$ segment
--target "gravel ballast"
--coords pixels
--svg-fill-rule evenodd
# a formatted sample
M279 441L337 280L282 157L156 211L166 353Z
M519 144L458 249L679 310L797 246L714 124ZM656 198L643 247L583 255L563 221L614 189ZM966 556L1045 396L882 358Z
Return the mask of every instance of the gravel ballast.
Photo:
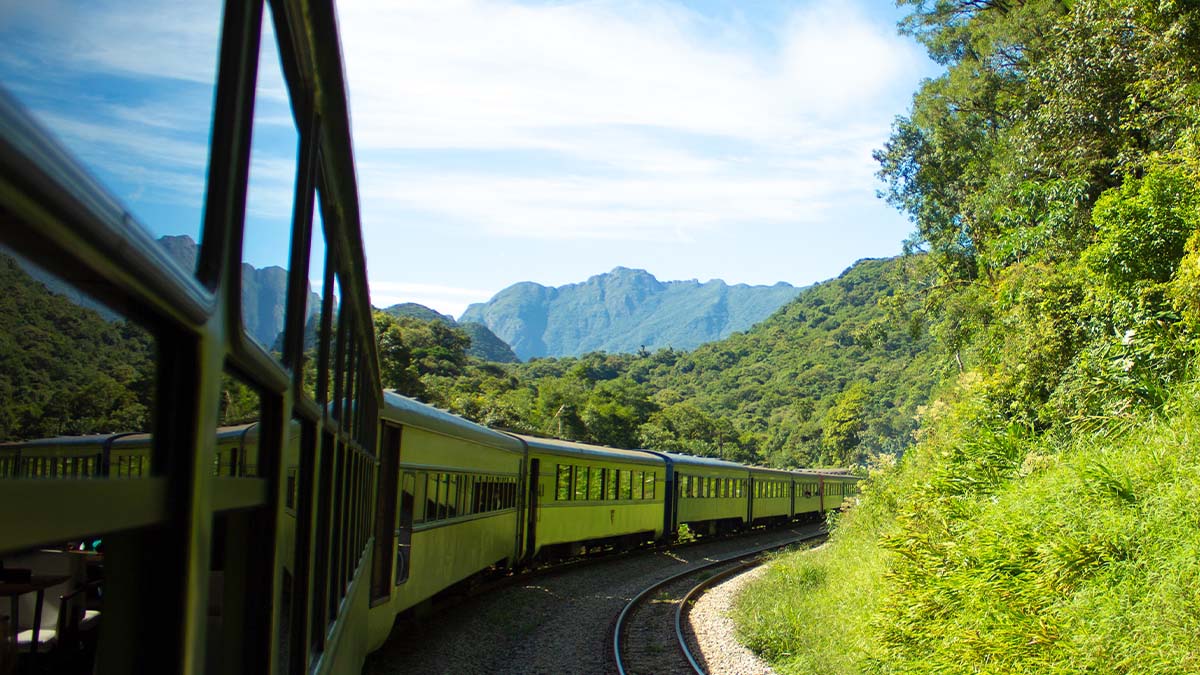
M813 531L811 526L782 529L688 547L624 557L585 566L532 576L507 587L462 602L421 621L398 628L382 649L368 656L364 675L389 675L403 673L424 673L512 675L602 675L616 671L611 654L611 630L622 607L643 588L690 567ZM733 630L728 628L727 640L735 640ZM764 670L719 672L768 672Z
M690 633L690 648L710 675L775 675L774 671L756 655L740 643L736 637L736 627L729 613L736 598L748 584L766 572L766 565L752 569L731 578L711 588L701 596L689 610L687 616Z

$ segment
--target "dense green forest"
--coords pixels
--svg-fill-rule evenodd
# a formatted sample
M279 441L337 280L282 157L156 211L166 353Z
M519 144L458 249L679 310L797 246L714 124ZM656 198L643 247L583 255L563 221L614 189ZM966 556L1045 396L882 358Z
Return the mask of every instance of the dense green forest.
M624 354L592 353L577 357L535 359L523 364L490 364L469 357L467 336L441 321L376 314L384 385L488 425L620 447L648 447L780 466L853 465L875 452L897 453L910 443L917 409L948 366L932 361L928 334L900 317L893 291L921 256L901 259L860 261L836 279L812 287L751 330L686 352L669 349Z
M125 321L113 321L94 309L82 307L64 295L52 293L46 286L30 277L9 255L0 254L0 321L6 328L0 332L0 441L59 436L146 429L153 391L154 364L153 339L148 333Z
M923 44L945 72L923 83L877 156L889 201L913 218L910 274L896 292L895 304L929 340L929 357L947 373L921 411L915 444L899 459L876 456L860 502L838 522L832 542L820 554L784 560L744 597L738 612L743 637L785 673L1180 673L1200 670L1197 642L1200 531L1193 506L1200 491L1199 410L1195 365L1200 336L1200 8L1196 3L1136 0L900 0L909 12L900 29Z

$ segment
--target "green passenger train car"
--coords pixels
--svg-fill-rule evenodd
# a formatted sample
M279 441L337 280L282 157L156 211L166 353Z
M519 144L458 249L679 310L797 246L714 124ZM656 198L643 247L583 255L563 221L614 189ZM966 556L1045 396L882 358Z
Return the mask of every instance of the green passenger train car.
M665 514L668 529L674 531L681 525L687 525L690 531L699 534L713 534L742 528L749 521L750 471L745 466L723 460L670 453L657 453L668 462L668 482L672 484L674 501Z
M590 546L640 542L658 539L664 534L663 513L667 497L665 461L651 453L594 446L579 443L517 435L527 445L531 480L528 536L525 544L526 556L530 558L577 553Z
M435 594L490 567L509 567L516 563L521 554L520 498L526 449L521 441L404 397L386 391L381 412L383 422L380 475L379 519L387 523L376 531L392 531L391 542L377 534L376 588L387 587L388 593L377 597L371 608L369 648L376 649L386 640L396 614L430 599Z
M790 519L794 514L792 499L792 473L784 470L753 467L749 469L751 477L751 523L760 523Z

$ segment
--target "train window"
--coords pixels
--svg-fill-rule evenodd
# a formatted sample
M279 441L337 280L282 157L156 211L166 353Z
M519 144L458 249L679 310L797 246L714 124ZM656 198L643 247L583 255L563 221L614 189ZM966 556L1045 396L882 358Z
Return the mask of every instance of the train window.
M0 285L6 298L0 309L0 342L4 356L0 361L0 381L14 384L0 389L0 457L8 457L5 476L64 479L81 478L135 477L137 465L148 475L152 437L129 432L149 432L154 404L156 344L153 335L71 286L71 281L42 268L0 245ZM73 435L68 443L40 440ZM7 220L0 230L11 226Z
M655 475L652 471L645 474L645 481L644 498L653 500L655 496L656 484Z
M643 479L643 472L639 471L635 471L632 478L633 484L633 499L638 500L643 499L644 490Z
M462 484L460 488L460 515L470 515L479 511L475 496L475 485L477 485L477 476L470 474L462 476Z
M587 467L575 465L573 473L574 490L573 491L575 501L586 501L588 492L588 472Z
M0 79L8 93L20 100L129 212L124 221L145 231L158 240L178 266L190 275L195 271L206 185L204 175L209 149L223 3L207 0L196 2L157 3L149 13L126 3L69 2L50 13L42 3L6 3L0 28L6 58L0 60Z
M556 467L556 500L561 501L570 500L571 496L570 480L571 476L571 467L568 465L558 464Z
M597 501L603 498L603 469L599 467L591 467L588 469L589 473L588 498L590 500Z
M632 472L627 470L619 472L619 499L628 500L632 499L632 488L631 484Z
M264 19L262 26L257 84L255 93L244 221L241 275L241 310L243 326L249 335L276 358L280 358L283 348L285 293L287 286L288 248L279 244L290 240L299 147L299 135L292 115L288 91L283 78L273 21Z
M413 498L413 520L414 524L423 523L426 519L425 515L427 507L427 481L428 475L422 471L415 474L415 480Z
M449 485L449 475L445 473L436 474L438 486L437 491L437 519L442 520L448 517Z
M481 476L482 486L482 505L481 512L487 512L493 509L494 489L494 485L489 476Z
M459 486L460 476L452 474L446 474L447 495L446 500L446 518L454 518L458 513L458 508Z
M312 225L308 278L308 293L305 311L306 319L304 324L302 350L303 362L301 366L304 393L319 404L326 402L318 398L317 385L319 377L318 347L322 342L322 324L323 296L326 292L326 245L322 215L319 207L320 197L319 192L315 198ZM325 339L324 343L329 344L330 340Z
M619 470L611 469L606 471L606 499L611 501L618 499Z

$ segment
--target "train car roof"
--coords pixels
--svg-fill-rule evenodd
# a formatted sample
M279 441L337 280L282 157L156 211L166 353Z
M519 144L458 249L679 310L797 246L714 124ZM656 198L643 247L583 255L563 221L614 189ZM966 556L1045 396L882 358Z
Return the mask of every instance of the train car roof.
M631 450L599 446L564 440L543 438L518 434L511 434L515 437L525 442L530 448L542 452L547 452L567 456L584 456L590 458L611 461L621 461L661 466L665 465L665 460L654 453L640 450Z
M842 479L858 481L862 478L846 471L836 470L816 470L802 469L793 471L794 474L805 477L818 477Z
M782 469L766 467L754 466L752 467L747 467L752 473L759 474L771 474L777 476L793 476L794 472Z
M696 456L667 452L658 451L646 451L653 454L661 456L665 458L673 464L682 465L700 466L708 468L720 468L743 471L747 471L749 467L730 461L716 458Z
M493 430L437 408L387 390L383 398L384 409L380 417L386 420L394 420L406 425L449 436L458 437L507 451L524 454L524 447L520 441L510 435Z
M26 447L73 445L92 445L103 442L115 435L111 433L74 436L63 436L16 441L11 441L0 443L0 449L12 449Z

